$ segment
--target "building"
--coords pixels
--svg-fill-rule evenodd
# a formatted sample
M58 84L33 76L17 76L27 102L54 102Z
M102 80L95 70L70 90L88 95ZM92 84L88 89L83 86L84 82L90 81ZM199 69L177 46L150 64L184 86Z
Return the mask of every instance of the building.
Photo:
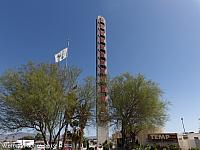
M200 148L200 133L188 132L190 133L179 134L178 137L179 146L181 149L182 150L186 150L194 148Z
M147 140L148 134L153 133L162 133L162 129L160 128L152 128L152 129L141 131L143 132L138 133L137 137L136 135L136 141L139 142L137 143L141 145L145 145L147 144ZM112 141L114 148L119 148L121 143L121 139L122 135L121 136L121 131L116 131L116 132L112 134Z
M97 123L97 137L98 145L102 145L106 140L108 140L109 135L108 128L107 116L108 112L107 108L108 100L108 95L107 76L107 59L106 40L106 23L105 19L101 16L98 16L97 20L96 18L96 88L97 94L96 99L97 119L96 117Z
M150 134L149 133L148 138L147 142L153 144L155 144L163 146L168 146L172 145L178 147L182 150L188 150L198 148L200 148L200 133L189 132L182 134L172 133L168 133Z

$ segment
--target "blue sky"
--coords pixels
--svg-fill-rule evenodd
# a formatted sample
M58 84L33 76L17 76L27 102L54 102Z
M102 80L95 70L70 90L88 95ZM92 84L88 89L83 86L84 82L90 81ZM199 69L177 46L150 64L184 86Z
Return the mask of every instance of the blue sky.
M165 129L166 132L182 132L181 116L183 117L185 125L186 131L193 131L197 132L200 125L200 121L197 120L200 118L200 56L200 0L58 0L34 0L30 1L24 0L0 0L0 74L9 68L14 68L31 60L35 62L54 62L54 54L66 46L66 42L69 37L70 41L70 47L68 64L80 67L83 71L81 78L90 75L95 76L95 20L98 15L103 15L107 22L107 38L108 60L109 73L112 77L124 72L129 72L133 74L143 73L147 79L151 79L159 84L164 93L163 97L172 103L169 109L170 119L166 124ZM93 134L94 132L88 130L88 134Z

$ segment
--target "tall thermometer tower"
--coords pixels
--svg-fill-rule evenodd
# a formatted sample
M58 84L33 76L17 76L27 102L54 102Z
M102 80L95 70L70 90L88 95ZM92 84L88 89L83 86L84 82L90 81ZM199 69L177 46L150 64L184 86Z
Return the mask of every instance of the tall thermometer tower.
M97 123L97 137L98 145L102 145L106 140L108 140L109 133L108 130L108 105L108 95L107 76L107 59L106 40L106 23L104 17L100 16L98 16L98 18L96 20L96 91L97 95L96 96L96 101L97 119L96 117Z

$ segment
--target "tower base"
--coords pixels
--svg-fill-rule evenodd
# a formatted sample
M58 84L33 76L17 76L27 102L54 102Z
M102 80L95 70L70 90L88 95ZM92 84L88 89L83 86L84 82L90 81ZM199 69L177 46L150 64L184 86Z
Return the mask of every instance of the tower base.
M103 145L103 143L107 140L108 142L109 138L108 126L99 126L98 124L97 129L97 144L98 146Z

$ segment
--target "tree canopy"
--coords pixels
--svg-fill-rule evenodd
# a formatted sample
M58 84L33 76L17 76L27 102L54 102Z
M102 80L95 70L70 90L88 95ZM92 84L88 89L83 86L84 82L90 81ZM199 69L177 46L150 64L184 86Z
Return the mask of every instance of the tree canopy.
M127 137L132 138L135 140L135 136L140 132L146 129L152 128L159 127L163 126L167 118L166 110L167 106L166 102L162 100L162 92L158 85L154 82L150 80L146 80L142 75L133 76L127 73L114 78L110 83L110 109L111 119L114 123L120 127L122 135L122 144L124 149L127 149L126 144L127 146L127 140L126 142Z
M91 114L92 105L86 105L91 103L94 99L94 90L92 84L93 84L92 80L86 80L83 87L79 86L86 90L79 90L78 79L80 72L78 68L73 67L63 68L56 64L39 64L29 63L20 67L16 70L10 70L5 72L0 78L0 127L5 130L10 131L15 131L20 130L24 128L33 128L42 134L45 144L49 144L50 149L54 146L56 142L60 137L61 131L65 129L64 133L66 133L69 125L73 119L83 119L80 113L85 109L87 110L82 114L87 116L84 119L84 124L82 125L83 129L90 118Z

